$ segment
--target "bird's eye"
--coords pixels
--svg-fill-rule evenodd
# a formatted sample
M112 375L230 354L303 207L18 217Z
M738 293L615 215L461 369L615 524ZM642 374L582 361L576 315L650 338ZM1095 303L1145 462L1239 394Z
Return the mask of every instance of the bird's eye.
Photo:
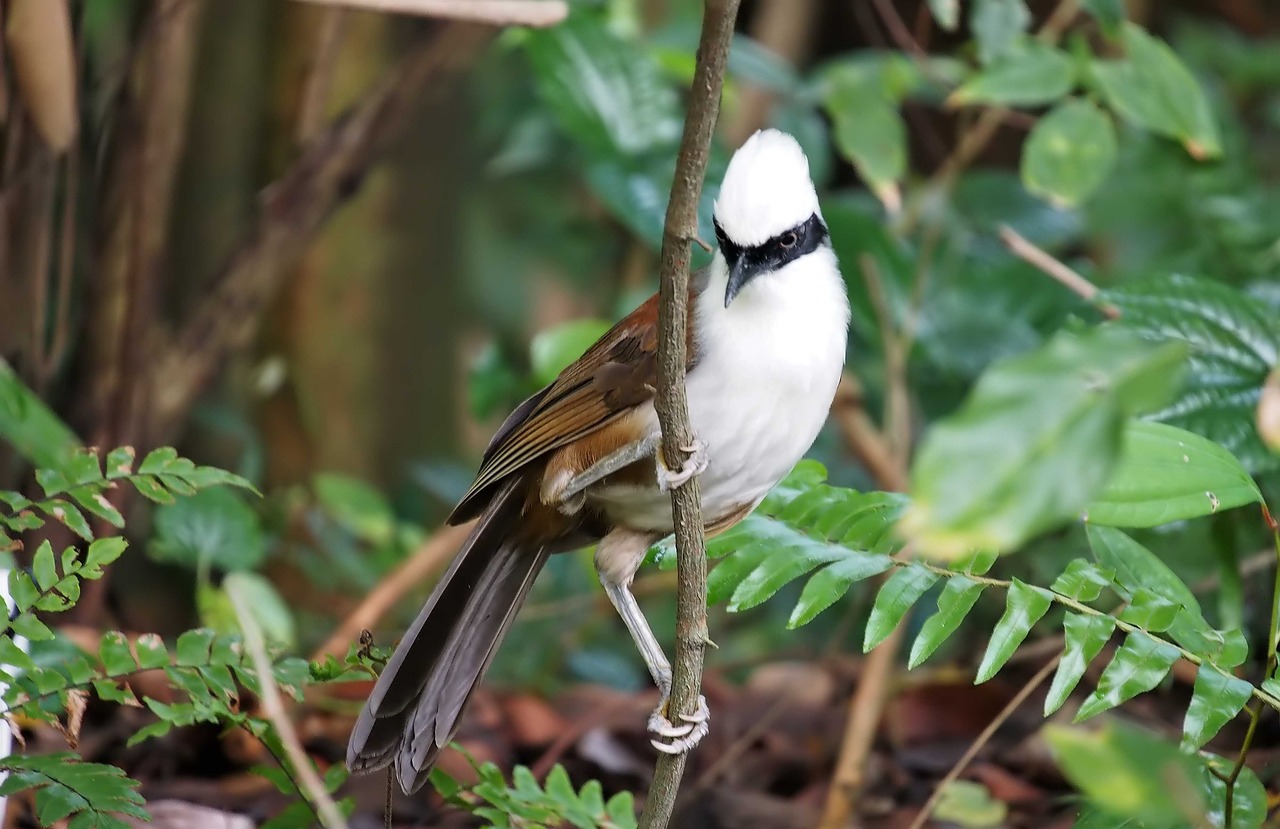
M798 242L798 235L793 231L789 231L781 236L779 239L779 243L782 248L787 249L794 247Z

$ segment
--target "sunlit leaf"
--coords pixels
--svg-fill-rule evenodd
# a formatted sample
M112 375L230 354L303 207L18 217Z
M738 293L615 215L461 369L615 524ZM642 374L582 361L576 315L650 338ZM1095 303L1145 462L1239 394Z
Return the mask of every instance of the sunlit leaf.
M1239 714L1252 695L1252 685L1247 681L1202 664L1198 670L1192 698L1183 725L1183 746L1190 749L1199 749L1215 736L1225 724Z

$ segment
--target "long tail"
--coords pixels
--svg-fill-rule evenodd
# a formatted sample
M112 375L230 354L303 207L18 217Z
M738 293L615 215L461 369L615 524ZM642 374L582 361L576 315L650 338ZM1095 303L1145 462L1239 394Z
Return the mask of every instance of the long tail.
M453 738L463 712L549 555L547 548L529 548L509 540L523 501L517 481L511 481L499 491L387 664L357 722L348 744L347 765L354 771L373 771L394 762L400 786L411 793L424 784L440 750Z

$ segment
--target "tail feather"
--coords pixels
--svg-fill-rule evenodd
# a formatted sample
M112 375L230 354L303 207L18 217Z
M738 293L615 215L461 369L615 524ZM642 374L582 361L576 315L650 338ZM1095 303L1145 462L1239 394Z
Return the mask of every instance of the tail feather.
M357 721L348 745L347 764L354 771L373 771L395 762L401 786L410 792L424 783L440 749L454 736L464 710L550 553L544 548L523 546L510 540L511 530L520 515L521 499L517 481L512 480L499 491L389 661Z

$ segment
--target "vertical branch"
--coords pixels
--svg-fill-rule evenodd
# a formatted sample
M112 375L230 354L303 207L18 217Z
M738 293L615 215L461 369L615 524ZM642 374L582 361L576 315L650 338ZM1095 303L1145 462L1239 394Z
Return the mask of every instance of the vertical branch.
M697 209L719 107L724 73L740 0L706 0L697 61L664 229L661 257L660 285L657 410L663 438L661 450L670 468L681 468L683 449L693 441L685 389L687 303L691 242L697 234ZM669 706L672 718L680 712L694 713L699 692L707 630L705 541L702 520L700 487L696 478L672 491L678 571L677 641ZM685 765L685 755L663 755L659 758L641 823L641 829L659 829L668 825Z

